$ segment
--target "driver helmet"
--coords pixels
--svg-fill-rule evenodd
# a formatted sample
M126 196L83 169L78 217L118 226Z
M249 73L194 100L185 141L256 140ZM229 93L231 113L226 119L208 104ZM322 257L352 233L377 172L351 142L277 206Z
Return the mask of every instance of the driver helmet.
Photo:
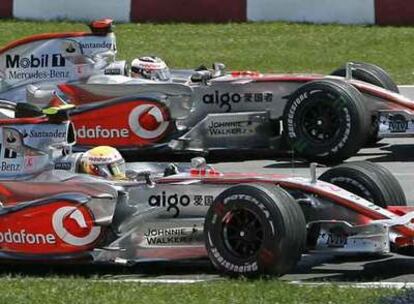
M82 158L81 164L81 168L83 172L91 175L98 176L109 179L118 180L126 178L125 171L125 162L118 150L112 147L106 146L99 146L94 148L87 151Z
M131 77L137 78L141 78L153 80L168 81L170 78L170 72L168 67L164 61L161 58L153 56L145 56L134 59L131 63Z

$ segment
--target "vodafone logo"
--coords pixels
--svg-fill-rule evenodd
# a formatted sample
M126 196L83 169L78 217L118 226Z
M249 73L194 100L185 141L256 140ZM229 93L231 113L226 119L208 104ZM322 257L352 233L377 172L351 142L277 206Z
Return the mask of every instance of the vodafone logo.
M83 214L85 213L84 209L79 209L75 207L71 206L66 206L60 208L55 211L52 218L52 222L53 228L59 238L66 243L75 246L82 246L87 245L95 241L99 236L101 231L101 227L92 226L90 225L92 219L86 220L91 217L89 214Z
M143 104L134 108L131 112L129 116L129 125L132 131L139 137L145 139L154 139L164 134L167 129L169 125L169 122L165 120L164 116L161 110L157 105L153 104Z

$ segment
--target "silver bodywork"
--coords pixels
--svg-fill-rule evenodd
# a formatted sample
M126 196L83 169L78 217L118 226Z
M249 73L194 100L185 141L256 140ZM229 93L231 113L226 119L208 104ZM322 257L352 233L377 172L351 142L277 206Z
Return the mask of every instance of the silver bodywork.
M38 162L37 171L20 171L13 175L5 171L0 171L0 215L2 219L0 226L1 257L12 259L44 259L71 260L83 257L90 261L129 264L141 261L156 260L172 260L207 257L204 241L204 221L206 213L218 195L234 185L265 183L286 189L302 208L314 240L308 244L310 250L338 253L387 253L390 249L389 245L403 233L397 228L403 226L412 231L413 212L401 217L336 186L315 179L315 174L311 174L311 178L296 178L278 175L236 174L219 173L200 159L196 159L191 163L178 164L175 172L166 174L167 163L128 163L128 171L133 179L118 181L111 181L78 173L78 163L82 154L61 154L70 146L67 121L57 125L66 134L53 140L49 133L39 133L39 137L32 140L25 135L28 127L35 132L40 132L48 121L35 118L29 126L13 123L13 118L6 124L0 124L1 134L13 129L14 146L8 146L9 154L1 153L1 162L13 164L20 162L25 169L25 159L36 151L48 156L48 162ZM45 247L41 254L34 248L4 237L9 233L20 239L28 235L45 236L33 233L40 230L39 226L48 225L49 220L53 222L53 228L44 228L47 232L46 237L51 243L37 245ZM81 226L89 227L89 233L81 236L73 235L64 224L64 215L73 217ZM23 156L10 160L7 156L12 154ZM87 218L86 210L93 216L88 223ZM36 221L42 214L46 217L40 222ZM8 136L3 136L3 143L7 142Z
M336 79L347 82L358 89L363 95L370 116L377 117L379 124L379 137L409 135L414 131L413 116L414 103L410 98L414 89L405 86L401 94L396 94L376 86L347 77L312 75L297 75L265 74L241 75L226 74L200 81L193 81L198 72L193 70L172 70L172 82L157 83L153 81L135 80L124 76L102 75L92 76L88 81L69 84L84 94L101 97L102 101L88 102L87 99L75 102L79 109L74 112L74 122L78 130L91 128L86 118L76 119L78 113L89 111L92 118L93 112L112 100L117 104L139 99L150 99L157 100L161 106L166 106L170 114L169 121L159 120L169 125L165 132L160 132L161 136L152 138L138 149L135 144L136 138L130 137L129 144L119 145L111 138L99 138L100 144L112 144L123 150L145 151L160 149L179 152L190 151L206 152L221 149L263 149L284 150L289 149L284 143L282 122L285 118L284 111L289 95L305 83L313 80L328 79ZM395 116L399 117L394 125L398 124L401 117L405 118L402 131L390 130ZM79 139L78 146L90 147L92 143ZM105 125L110 129L111 123L96 119L96 125ZM121 126L139 135L131 124L125 124ZM132 112L118 112L119 117L130 116Z

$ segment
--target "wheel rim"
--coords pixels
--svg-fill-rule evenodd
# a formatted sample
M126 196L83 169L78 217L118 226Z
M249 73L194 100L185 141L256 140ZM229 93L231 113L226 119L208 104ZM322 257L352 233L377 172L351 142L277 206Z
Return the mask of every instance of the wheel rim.
M247 259L255 256L262 246L264 234L263 227L259 218L256 214L249 210L245 209L236 209L228 212L223 218L223 240L228 251L229 251L238 258Z
M326 144L335 141L343 125L343 116L341 110L340 103L338 103L338 96L335 96L329 93L321 92L314 94L314 99L305 106L303 110L302 120L300 124L303 134L314 143L321 144Z

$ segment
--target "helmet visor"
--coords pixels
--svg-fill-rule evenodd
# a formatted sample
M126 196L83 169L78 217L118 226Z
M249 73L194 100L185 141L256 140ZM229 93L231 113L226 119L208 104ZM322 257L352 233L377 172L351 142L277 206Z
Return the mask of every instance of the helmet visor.
M163 68L165 69L160 69L152 71L152 79L158 79L156 80L166 81L170 79L170 72L168 68Z
M126 172L125 166L125 162L124 160L120 160L118 161L108 165L108 169L112 176L112 177L116 179L120 179L125 178L125 170Z
M121 179L125 178L125 164L124 160L119 160L113 163L107 164L92 165L93 167L92 171L95 175L100 176L105 178L116 179Z

